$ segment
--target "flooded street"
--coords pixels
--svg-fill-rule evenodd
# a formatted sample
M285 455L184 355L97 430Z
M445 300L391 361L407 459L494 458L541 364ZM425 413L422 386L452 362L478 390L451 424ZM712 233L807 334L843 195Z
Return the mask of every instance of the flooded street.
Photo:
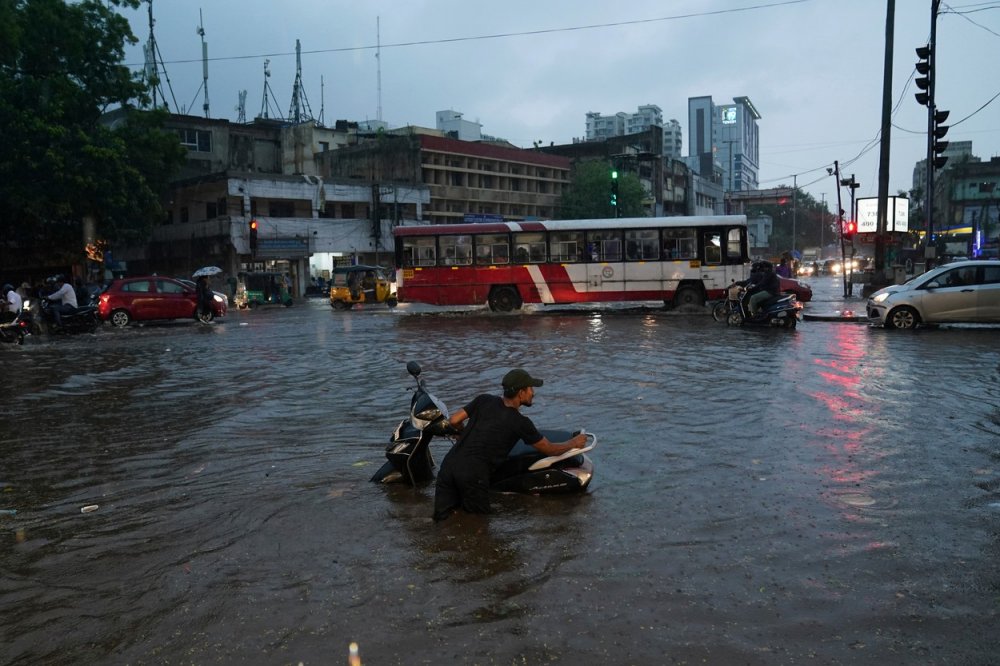
M708 316L639 308L622 311L451 312L409 305L334 312L323 299L284 308L235 311L212 327L178 321L0 348L6 404L0 423L0 664L343 664L354 640L366 664L894 664L996 664L1000 658L1000 349L995 327L885 332L862 324L804 321L795 331L728 328ZM412 381L404 368L409 359L421 362L428 388L455 410L480 392L499 392L502 374L521 365L546 380L527 413L539 427L584 428L598 434L593 484L583 497L499 496L490 517L461 515L436 526L430 521L433 487L378 486L367 481L384 460L384 444L408 408ZM815 311L840 287L834 278L817 278ZM441 461L448 441L437 440L434 457Z

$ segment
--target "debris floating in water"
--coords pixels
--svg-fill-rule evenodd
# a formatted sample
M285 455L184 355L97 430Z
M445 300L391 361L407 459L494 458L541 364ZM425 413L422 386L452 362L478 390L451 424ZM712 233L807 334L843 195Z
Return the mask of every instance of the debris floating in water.
M90 513L98 510L99 505L94 504L92 505L86 505L81 508L81 513Z

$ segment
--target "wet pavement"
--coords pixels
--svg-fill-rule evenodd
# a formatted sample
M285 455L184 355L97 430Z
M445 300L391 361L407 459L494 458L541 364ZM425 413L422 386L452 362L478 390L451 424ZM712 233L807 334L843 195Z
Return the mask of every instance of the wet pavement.
M355 640L365 664L694 664L993 664L1000 660L1000 355L996 328L951 328L897 332L826 321L803 321L795 331L729 328L708 316L647 308L533 311L506 315L411 306L333 312L323 301L236 313L212 327L178 322L0 347L6 401L0 429L0 664L342 664ZM490 517L459 516L436 526L430 521L432 488L386 487L368 483L409 400L408 359L421 361L429 388L454 408L481 391L496 391L506 369L522 365L546 380L528 413L540 427L585 428L598 434L594 480L587 495L567 497L500 496ZM817 277L811 312L834 310L840 283Z

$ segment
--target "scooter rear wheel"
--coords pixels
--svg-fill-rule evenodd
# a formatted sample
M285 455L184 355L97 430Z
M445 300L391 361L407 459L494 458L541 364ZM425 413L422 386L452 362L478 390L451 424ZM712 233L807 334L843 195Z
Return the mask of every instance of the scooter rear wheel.
M727 302L723 301L716 304L713 308L712 314L713 318L716 322L721 322L726 321L728 308L727 307Z

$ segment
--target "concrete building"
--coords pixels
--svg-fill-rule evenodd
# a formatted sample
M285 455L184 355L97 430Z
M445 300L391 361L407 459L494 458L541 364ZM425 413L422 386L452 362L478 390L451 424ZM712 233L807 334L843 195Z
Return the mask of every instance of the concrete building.
M370 181L328 179L318 176L320 156L360 141L356 124L340 121L328 129L311 121L295 124L284 121L260 120L247 124L175 114L167 120L166 129L175 131L188 151L188 159L167 195L165 222L155 228L148 246L113 249L115 259L131 274L154 271L182 276L201 265L219 265L229 277L245 270L276 270L293 275L295 294L302 294L310 279L332 269L335 264L356 260L389 263L392 251L391 226L421 220L423 209L430 201L428 189L417 184L384 182L374 191ZM249 220L258 221L258 252L252 257L249 246Z
M492 216L508 220L550 219L556 216L561 195L569 183L570 161L566 158L498 143L462 141L445 136L439 131L409 126L357 144L321 155L321 173L325 178L385 182L409 183L427 189L430 201L422 209L422 218L432 223L451 223L463 221L467 215Z
M447 136L456 139L464 141L479 141L483 138L481 131L481 123L468 121L463 119L463 114L453 110L445 110L436 112L436 129L442 132Z
M710 96L688 98L689 116L688 123L690 165L705 177L720 167L723 175L722 183L725 191L754 190L758 188L759 160L759 131L758 122L761 116L747 96L735 97L732 104L716 106Z
M662 109L655 105L644 105L638 107L637 112L633 114L622 112L609 116L604 116L597 112L587 112L586 117L586 141L602 141L613 137L640 133L646 131L653 126L663 127Z

